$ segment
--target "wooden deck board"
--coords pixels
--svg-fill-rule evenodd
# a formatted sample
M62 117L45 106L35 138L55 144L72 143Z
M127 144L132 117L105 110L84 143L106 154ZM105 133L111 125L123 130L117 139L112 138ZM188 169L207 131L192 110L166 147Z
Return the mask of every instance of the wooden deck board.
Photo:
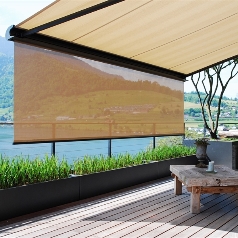
M211 208L208 203L204 208L206 208L206 210L202 212L199 216L197 215L188 221L181 223L180 222L180 226L186 224L188 227L182 231L180 230L182 229L175 229L176 233L178 234L173 237L187 237L197 233L201 230L206 229L207 224L208 225L221 216L225 214L225 210L226 210L225 206L227 205L225 200L228 200L223 198L227 196L225 195L218 200L217 201L217 205L214 201L210 204ZM229 207L231 206L230 201L227 201ZM231 209L235 208L235 206L234 205ZM235 197L234 200L236 199Z
M160 208L160 215L164 212L168 212L169 208L168 204L174 204L174 200L170 201L169 202L167 197L166 201L160 201L159 205L156 201L156 204L151 205L147 203L147 206L143 205L144 206L137 207L137 210L133 211L128 210L124 212L120 212L121 215L119 217L118 215L110 217L100 217L100 219L109 220L108 224L105 224L103 228L103 232L107 229L111 228L112 226L113 225L109 222L115 220L122 221L121 224L125 221L129 222L133 220L135 223L133 223L124 228L126 224L122 224L119 227L120 223L117 224L118 228L118 230L121 234L123 230L127 228L131 229L131 226L135 225L139 222L150 222L149 219L155 219L158 213L158 209ZM115 230L117 230L115 226L112 233L115 235ZM99 235L97 232L97 236Z
M234 209L235 213L235 215L233 211L230 213L230 217L226 220L224 224L218 229L208 236L209 238L213 238L222 237L229 233L231 231L237 226L237 222L238 218L237 209Z
M87 217L87 220L93 221L86 226L83 226L83 231L87 230L87 226L90 230L93 228L97 229L98 223L98 221L105 220L109 222L115 220L123 220L123 219L128 221L131 219L136 217L136 215L139 216L137 213L141 213L143 210L149 206L150 210L146 212L151 212L151 210L154 206L158 206L157 202L158 198L154 198L151 205L148 201L147 203L146 201L147 207L145 207L144 203L145 203L143 200L138 202L132 203L128 205L123 206L119 206L118 208L91 216ZM71 229L76 229L73 227L79 227L79 230L82 234L83 232L81 228L81 221L74 223L73 219L69 222L73 223L66 228ZM66 224L64 223L62 228L59 229L64 229ZM53 229L52 232L47 235L50 235L55 231ZM98 229L103 229L103 226ZM107 223L104 224L107 226ZM132 216L132 218L129 217ZM101 223L100 226L102 225Z
M107 195L78 203L74 203L66 208L62 207L51 213L47 213L37 216L37 213L30 219L21 218L21 221L7 225L0 226L0 237L23 237L31 238L36 237L62 237L73 237L77 238L94 237L100 238L109 237L117 238L122 237L150 237L197 237L238 237L238 194L201 194L201 213L192 215L189 211L190 203L190 195L183 186L183 194L179 196L174 195L173 182L172 178L166 178L161 180L156 181L116 193Z
M96 203L91 205L87 204L88 206L84 206L80 207L74 211L64 214L57 215L52 219L45 219L45 222L40 221L41 225L36 224L36 226L31 226L31 230L34 231L34 229L39 230L39 229L43 229L46 227L50 227L54 225L58 226L57 225L61 222L65 225L65 224L68 220L72 225L74 217L78 222L78 218L83 219L91 215L97 214L101 212L106 211L110 209L116 208L120 205L123 206L127 205L128 207L132 203L144 198L144 197L153 196L153 195L157 196L158 192L163 192L165 187L163 183L159 190L153 186L152 187L148 187L148 193L144 195L144 190L137 192L137 190L136 189L135 193L129 193L124 195L123 197L117 196L107 200L106 201L102 200L100 205L98 205L98 202L94 202ZM15 229L15 231L17 231L21 229L20 227ZM27 234L28 234L26 230L25 232ZM151 194L150 190L152 190ZM166 186L168 186L167 183ZM166 189L165 192L166 194ZM135 198L137 199L132 199Z
M186 221L188 219L187 216L190 217L194 216L193 214L189 213L189 204L185 204L188 205L180 210L177 210L178 207L176 207L176 210L170 211L169 211L168 215L163 217L156 220L154 220L154 222L158 222L163 221L163 223L155 229L153 229L149 231L146 233L144 233L144 230L141 231L139 230L135 232L142 234L140 235L144 235L141 237L146 237L151 236L152 238L155 233L156 235L161 234L161 235L165 232L175 227L176 227L176 221L182 219L180 218L186 217ZM204 196L203 200L210 200L209 196L205 197ZM165 235L165 237L170 237L167 235ZM175 233L173 232L173 235L177 234ZM172 222L175 221L174 223ZM181 224L181 221L180 222Z
M90 230L90 235L91 233L91 228L94 227L96 228L98 225L98 221L105 220L109 222L102 224L100 228L102 230L108 229L111 225L110 221L115 221L113 220L121 221L122 224L124 220L128 222L133 219L136 222L144 218L140 218L143 214L147 214L152 215L153 207L158 208L157 198L156 200L155 200L151 203L147 202L147 206L143 203L146 203L143 201L133 207L131 207L134 204L130 204L130 207L125 206L117 208L112 211L103 213L96 216L90 217L86 219L88 220L97 221L93 223L92 223L88 226ZM83 232L81 228L77 229L82 233ZM80 228L80 223L79 221L78 225ZM159 206L165 205L167 205L162 203L163 204ZM120 223L119 221L118 226ZM167 200L166 203L168 203ZM84 229L85 231L85 226Z
M237 238L238 236L238 223L233 229L224 236L224 238Z
M190 228L196 226L196 224L204 220L210 220L209 216L210 216L215 212L220 209L221 209L225 206L221 203L225 201L223 196L217 196L214 200L214 196L210 196L202 199L202 203L206 205L203 208L203 212L199 215L188 213L183 216L182 216L174 221L170 221L174 226L173 228L167 231L160 236L163 237L172 237L170 236L179 237L184 237L184 234L188 231L186 230Z

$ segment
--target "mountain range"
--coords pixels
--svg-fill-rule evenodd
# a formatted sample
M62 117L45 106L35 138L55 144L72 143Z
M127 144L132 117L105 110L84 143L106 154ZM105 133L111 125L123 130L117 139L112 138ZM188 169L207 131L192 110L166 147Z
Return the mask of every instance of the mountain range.
M182 97L181 92L174 91L165 86L162 86L155 82L145 81L140 80L136 82L134 81L126 80L121 76L114 74L110 74L100 70L79 59L69 56L64 55L64 57L57 53L44 51L40 50L33 52L29 51L29 47L16 47L16 50L20 50L17 55L21 58L16 58L17 62L21 62L14 68L17 73L17 77L21 77L21 81L16 80L15 83L20 93L19 98L26 103L32 100L36 101L49 96L47 95L63 95L67 97L71 95L78 95L84 93L101 90L116 90L133 89L139 90L146 89L150 91L158 91L166 94L172 91L175 97ZM0 114L9 119L9 115L13 107L13 85L14 63L14 43L6 40L2 37L0 37ZM34 60L38 60L38 64L32 64L32 57L22 57L27 51L29 54L34 53ZM40 87L45 89L39 94L34 90L32 90ZM69 91L68 89L68 85L74 85ZM56 67L58 70L58 75L55 74ZM31 78L30 84L29 82L29 78ZM29 68L31 69L29 74Z
M42 78L53 81L51 84L46 84L45 80L36 79L34 75L30 76L34 79L34 88L39 86L45 88L42 95L37 95L38 99L47 97L49 94L70 96L69 95L79 95L77 94L92 91L92 85L95 89L105 89L104 85L108 83L108 79L110 78L111 85L107 85L109 89L116 89L125 88L125 81L122 76L115 75L111 75L105 72L99 70L80 60L72 59L71 55L61 60L62 65L60 66L62 69L60 76L62 84L55 90L55 86L58 80L54 75L52 68L47 66L50 64L58 64L53 57L51 60L47 59L42 60L41 74ZM13 98L14 52L14 43L6 40L6 39L0 36L0 120L12 120L13 102ZM28 87L27 82L19 86L22 92L21 96L25 99L25 103L30 98L35 98L34 92ZM139 82L141 83L136 83L139 90L146 86L147 89L153 87L153 91L162 90L165 94L169 88L158 85L154 87L156 85L145 84L145 82ZM29 58L26 60L22 60L22 66L26 69L31 62ZM127 80L126 86L128 89L135 88L135 83ZM76 85L70 91L66 91L65 89L69 83ZM88 76L93 77L94 84L88 84ZM190 101L192 100L186 100L187 95L185 95L184 101ZM36 67L35 72L40 71ZM88 70L92 72L89 76ZM81 76L77 73L80 72Z
M0 36L0 53L1 57L3 55L10 57L13 57L14 55L14 43L10 41L8 41L3 37Z
M4 38L0 36L0 121L3 120L12 120L13 102L13 84L14 64L14 46L13 42L9 42Z

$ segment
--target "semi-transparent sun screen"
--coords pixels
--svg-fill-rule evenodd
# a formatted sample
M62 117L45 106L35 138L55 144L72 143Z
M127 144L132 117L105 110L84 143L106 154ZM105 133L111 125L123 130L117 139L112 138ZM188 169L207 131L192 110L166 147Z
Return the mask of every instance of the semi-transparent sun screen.
M15 43L15 58L14 99L14 143L29 142L60 141L92 139L138 137L183 134L184 130L183 82L171 79L104 63L19 43Z

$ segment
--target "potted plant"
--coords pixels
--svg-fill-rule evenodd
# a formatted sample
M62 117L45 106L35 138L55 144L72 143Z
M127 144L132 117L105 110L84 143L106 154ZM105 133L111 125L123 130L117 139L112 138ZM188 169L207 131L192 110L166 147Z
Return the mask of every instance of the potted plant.
M197 167L201 168L205 168L208 166L203 162L206 161L210 161L209 157L208 157L206 152L207 150L207 145L209 145L208 140L210 139L206 138L199 138L195 139L194 145L195 143L196 145L196 156L199 162L196 166Z

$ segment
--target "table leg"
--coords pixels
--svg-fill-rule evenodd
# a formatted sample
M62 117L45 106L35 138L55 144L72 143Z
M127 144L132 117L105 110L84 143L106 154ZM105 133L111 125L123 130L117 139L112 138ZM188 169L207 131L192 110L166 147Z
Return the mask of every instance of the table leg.
M177 195L181 195L182 193L182 183L179 181L177 176L175 176L174 179L174 194Z
M197 186L193 186L192 189L190 200L190 212L193 213L200 213L200 199L201 187Z

